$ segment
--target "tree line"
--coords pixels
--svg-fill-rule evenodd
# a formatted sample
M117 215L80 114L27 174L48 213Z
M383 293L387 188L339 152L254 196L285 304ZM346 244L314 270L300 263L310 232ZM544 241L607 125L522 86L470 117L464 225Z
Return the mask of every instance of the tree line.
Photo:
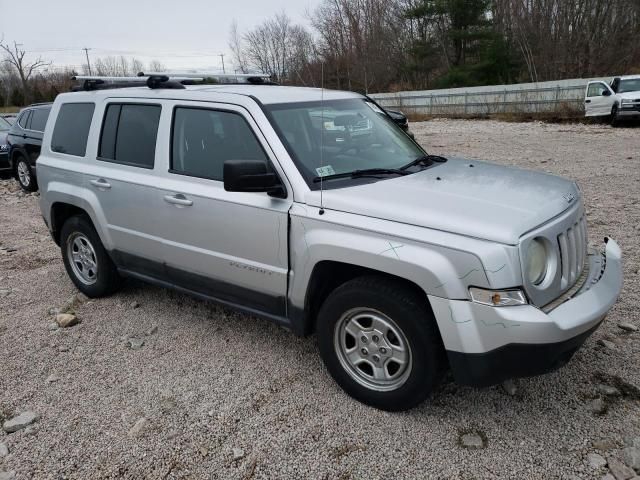
M632 73L640 73L640 0L323 0L310 15L310 28L293 23L285 13L281 13L244 32L239 32L236 23L231 28L229 43L238 69L243 72L260 71L271 74L279 83L318 86L373 92L529 82Z
M308 22L304 25L295 23L283 11L242 32L235 21L231 25L228 45L233 55L235 72L267 72L279 83L290 85L322 86L369 93L377 92L530 82L631 73L640 73L640 0L320 0L319 5L308 14ZM17 43L0 41L0 105L22 105L32 102L50 100L71 87L70 77L77 73L119 76L134 75L146 66L139 60L122 56L99 58L80 72L64 67L55 67L41 58L30 59ZM154 61L149 64L149 71L166 70L161 63Z

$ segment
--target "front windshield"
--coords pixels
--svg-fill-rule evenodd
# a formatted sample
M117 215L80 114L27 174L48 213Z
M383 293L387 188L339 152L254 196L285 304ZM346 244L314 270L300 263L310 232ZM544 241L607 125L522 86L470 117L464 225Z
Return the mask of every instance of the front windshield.
M635 79L624 79L620 81L620 84L618 89L618 93L635 92L640 90L640 78Z
M385 115L383 111L373 103L363 99L346 99L340 100L279 104L266 106L271 115L274 125L287 149L312 190L318 189L319 185L314 178L366 169L377 168L388 169L401 167L426 153ZM339 182L344 186L345 181L353 183L353 179L345 179Z

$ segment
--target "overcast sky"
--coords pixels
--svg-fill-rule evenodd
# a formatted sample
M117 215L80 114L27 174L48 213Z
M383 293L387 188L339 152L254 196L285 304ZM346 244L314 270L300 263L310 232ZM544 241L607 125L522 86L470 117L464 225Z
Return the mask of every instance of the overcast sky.
M319 0L131 0L0 0L0 36L4 35L4 42L20 42L31 58L41 55L43 59L53 61L55 66L70 65L78 69L86 62L83 47L93 48L89 52L90 58L118 55L134 56L146 63L153 59L158 59L171 69L195 68L221 70L220 52L227 54L224 58L228 71L232 61L228 45L229 30L234 19L238 21L239 30L243 31L260 23L266 18L283 11L295 22L308 25L307 12L318 4Z

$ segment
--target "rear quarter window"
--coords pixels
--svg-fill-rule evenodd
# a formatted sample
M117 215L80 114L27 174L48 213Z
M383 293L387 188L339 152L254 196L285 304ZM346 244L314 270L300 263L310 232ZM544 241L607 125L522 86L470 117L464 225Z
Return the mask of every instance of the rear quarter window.
M26 110L28 111L23 111L18 118L17 122L18 122L19 126L23 128L23 129L27 129L29 124L29 118L32 112L31 110Z
M61 105L56 121L51 141L51 150L55 152L71 155L85 157L88 136L94 111L95 104L91 103L68 103Z

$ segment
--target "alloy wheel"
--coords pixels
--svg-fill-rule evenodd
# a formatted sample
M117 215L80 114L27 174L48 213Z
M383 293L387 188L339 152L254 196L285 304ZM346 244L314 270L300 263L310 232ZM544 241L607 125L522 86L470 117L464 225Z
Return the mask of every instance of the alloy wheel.
M83 234L79 232L75 232L67 239L67 256L72 269L77 278L83 283L87 285L92 285L97 281L98 267L97 257L93 246L87 237Z
M356 381L367 388L377 391L390 391L395 390L402 386L410 375L412 366L412 357L409 343L403 332L393 320L379 311L368 308L356 308L345 313L336 324L334 332L334 347L341 364L347 373Z
M21 184L25 187L29 187L31 183L31 174L28 166L24 160L20 160L17 166L17 171L19 180Z

